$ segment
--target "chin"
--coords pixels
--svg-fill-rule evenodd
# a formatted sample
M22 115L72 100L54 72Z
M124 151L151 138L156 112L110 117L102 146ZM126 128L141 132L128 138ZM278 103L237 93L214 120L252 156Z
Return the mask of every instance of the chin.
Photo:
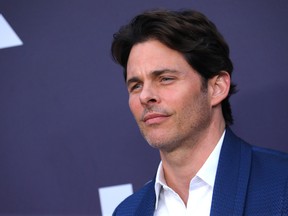
M155 138L157 137L152 137L144 136L146 140L149 144L151 147L159 149L160 148L163 146L165 146L166 141L163 138L159 137Z
M163 138L157 137L159 138L149 138L145 137L146 141L148 142L150 146L161 151L170 152L174 151L178 146L177 143L179 142L171 142L171 139L167 139L167 137Z

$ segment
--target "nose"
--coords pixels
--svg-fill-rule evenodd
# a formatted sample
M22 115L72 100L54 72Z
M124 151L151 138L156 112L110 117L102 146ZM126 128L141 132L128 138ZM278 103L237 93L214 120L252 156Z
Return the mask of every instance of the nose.
M141 104L145 106L149 106L160 102L160 98L157 90L151 85L144 85L141 92L139 97Z

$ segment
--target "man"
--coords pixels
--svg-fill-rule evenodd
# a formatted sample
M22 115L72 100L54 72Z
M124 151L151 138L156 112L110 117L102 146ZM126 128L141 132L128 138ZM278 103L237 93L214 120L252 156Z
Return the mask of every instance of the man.
M116 62L123 66L125 78L129 94L129 105L132 112L144 137L152 147L159 149L161 161L155 178L140 190L126 199L116 209L113 215L222 215L288 215L288 156L282 153L251 146L234 135L229 126L233 121L230 105L229 98L235 91L235 85L231 83L232 63L229 57L229 47L213 23L202 14L195 11L178 11L155 10L146 12L135 17L129 24L122 27L114 36L112 47L112 54Z

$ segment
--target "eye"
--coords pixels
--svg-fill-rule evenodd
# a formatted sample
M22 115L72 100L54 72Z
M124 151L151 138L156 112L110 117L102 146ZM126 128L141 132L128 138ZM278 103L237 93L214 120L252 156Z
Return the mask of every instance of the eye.
M131 87L129 87L129 91L132 92L137 90L141 88L142 86L142 84L140 83L134 83L136 84L131 84Z
M160 81L164 83L169 83L173 81L175 79L172 77L162 77L161 76Z

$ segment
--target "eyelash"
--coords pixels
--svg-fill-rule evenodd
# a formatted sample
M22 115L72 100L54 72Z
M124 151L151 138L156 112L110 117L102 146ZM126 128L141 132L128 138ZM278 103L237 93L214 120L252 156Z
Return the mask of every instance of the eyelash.
M170 77L161 77L160 80L161 82L165 82L174 80L174 78Z
M130 88L130 92L132 92L140 86L141 84L138 83L134 85Z

